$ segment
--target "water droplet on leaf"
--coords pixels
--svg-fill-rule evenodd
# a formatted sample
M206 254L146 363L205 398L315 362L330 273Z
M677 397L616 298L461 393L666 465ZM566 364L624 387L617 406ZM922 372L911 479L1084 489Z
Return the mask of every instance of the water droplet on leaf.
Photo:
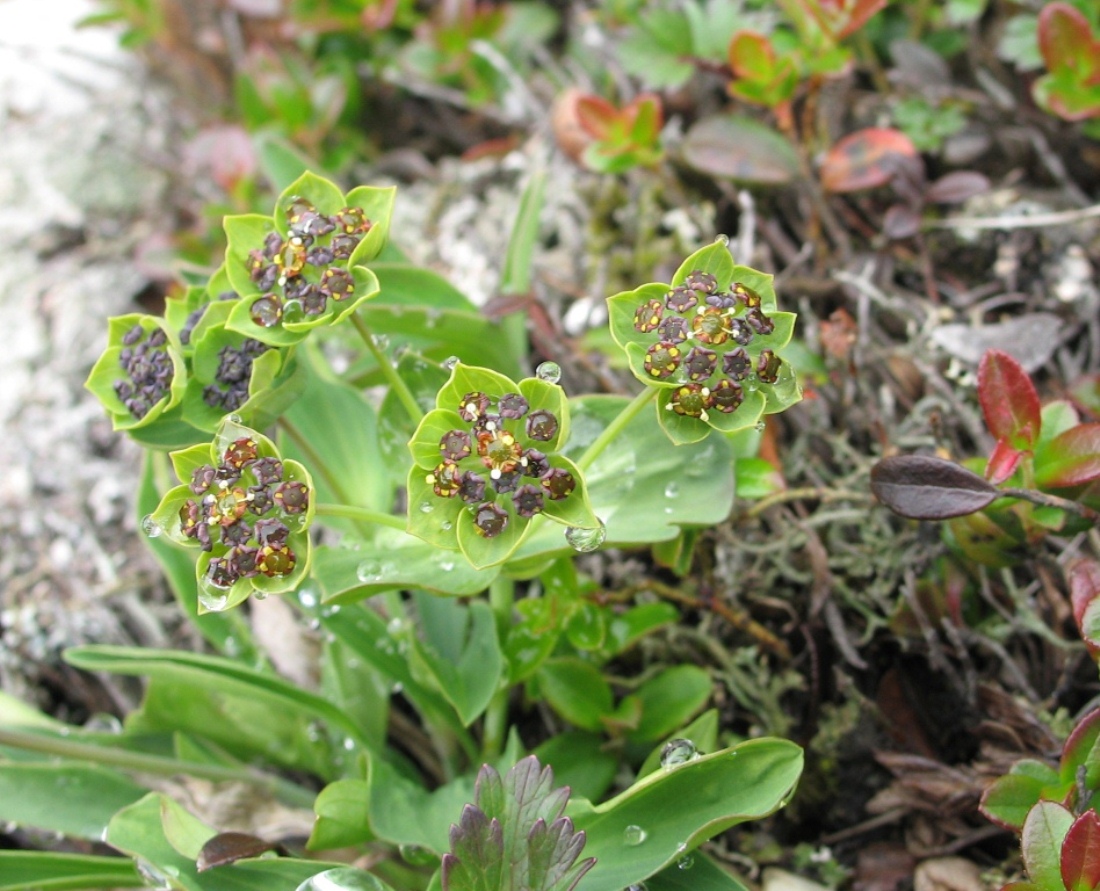
M451 372L459 363L459 357L455 356L450 356L441 363L443 368Z
M691 869L694 865L694 857L689 854L684 856L677 861L677 865L678 869L683 870Z
M640 845L646 840L647 832L641 827L635 824L631 824L624 829L623 838L625 844L632 847Z
M676 498L679 494L680 488L678 482L672 481L667 484L664 491L665 498Z
M317 874L308 879L297 887L296 891L380 891L384 886L373 876L365 871L350 867L336 867Z
M434 505L429 502L425 500L419 504L419 511L424 514L431 513L434 509Z
M565 531L565 537L570 546L575 550L582 553L588 553L596 550L602 545L606 538L606 528L601 520L597 528L585 529L578 527L568 527Z
M714 238L714 243L723 245L728 246L730 240L728 236L724 234L719 234Z
M661 767L669 768L698 758L698 752L695 745L690 739L679 738L669 741L663 748L660 758Z
M381 580L382 567L378 561L368 560L360 563L357 568L356 573L358 580L365 583L374 582Z
M152 515L146 515L141 522L141 528L146 535L151 538L156 538L160 536L164 530L162 526L155 520Z
M560 380L562 371L560 365L554 362L546 361L537 366L535 371L535 375L538 379L548 383L555 384Z

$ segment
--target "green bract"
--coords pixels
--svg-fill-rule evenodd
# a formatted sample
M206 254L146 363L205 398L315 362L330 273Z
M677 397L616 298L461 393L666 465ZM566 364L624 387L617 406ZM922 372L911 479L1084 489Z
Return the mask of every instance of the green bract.
M660 388L657 418L668 436L678 445L705 439L711 428L729 433L757 424L763 414L781 411L800 400L801 392L791 367L778 355L791 339L796 315L778 310L771 276L734 264L723 239L690 255L675 273L672 284L651 283L609 298L610 328L615 341L626 351L632 373L649 386Z
M518 384L494 371L459 364L437 395L437 407L425 416L408 444L415 462L408 479L409 532L440 548L461 550L472 565L481 568L502 563L517 549L537 515L577 529L598 529L602 525L591 508L581 470L558 453L568 436L568 403L560 387L537 378L526 378Z
M380 253L387 235L395 192L393 188L359 187L344 195L334 184L308 172L289 186L277 200L273 217L251 214L226 217L224 225L227 237L226 273L230 287L240 296L228 318L228 328L273 346L289 346L303 339L311 329L337 323L379 290L378 278L363 265Z
M213 441L171 453L172 466L183 484L168 491L145 526L152 535L164 534L177 543L203 550L196 566L200 606L211 612L239 605L253 590L262 595L293 590L308 571L312 551L308 531L314 512L314 490L310 475L299 462L282 458L271 441L229 416L222 421Z
M176 334L151 315L129 314L109 319L108 347L95 364L84 385L100 400L110 416L115 430L131 430L149 425L181 402L186 385L186 373Z

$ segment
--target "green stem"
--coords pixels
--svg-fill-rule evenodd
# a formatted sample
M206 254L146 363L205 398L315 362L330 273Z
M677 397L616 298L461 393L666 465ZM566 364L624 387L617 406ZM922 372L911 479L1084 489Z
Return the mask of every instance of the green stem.
M404 380L399 374L383 351L378 346L373 335L366 323L357 312L353 312L350 317L353 324L373 356L383 374L403 405L414 425L418 425L422 419L424 414Z
M644 407L648 403L656 397L659 388L647 387L635 397L589 446L576 463L580 470L586 471L596 459L613 440L621 434L623 430Z
M482 746L482 756L484 760L489 761L496 758L502 752L506 731L510 688L504 686L495 693L487 708L484 723ZM491 582L489 590L489 602L495 618L499 636L503 638L511 624L515 597L515 581L502 574Z
M316 796L313 792L279 777L268 774L254 768L243 768L185 761L173 758L134 752L50 736L28 731L0 728L0 745L8 745L27 751L107 765L136 772L166 776L184 774L217 782L231 781L248 783L266 788L289 804L312 808Z
M345 502L351 500L349 494L345 491L341 482L332 472L325 461L297 426L284 415L280 417L277 423L283 430L302 454L307 462L309 471L322 477L337 498Z
M347 504L325 503L318 503L315 508L316 515L320 517L338 517L361 522L386 526L406 532L407 524L406 519L389 514Z

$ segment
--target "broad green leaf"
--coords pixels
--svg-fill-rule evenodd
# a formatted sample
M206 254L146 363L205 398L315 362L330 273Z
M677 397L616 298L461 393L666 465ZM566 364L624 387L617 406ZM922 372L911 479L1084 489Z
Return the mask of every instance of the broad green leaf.
M115 812L141 798L148 791L115 771L93 765L50 761L46 763L0 763L0 819L41 830L98 841Z
M614 656L620 654L644 636L663 626L676 622L679 618L679 612L673 605L663 601L639 604L614 616L609 623L607 645L607 656Z
M370 665L360 660L339 638L325 638L321 662L321 693L350 716L359 726L368 749L381 752L384 748L389 722L389 702L392 685Z
M646 879L694 850L701 843L738 823L766 816L782 806L792 792L802 769L802 750L784 739L758 739L690 761L673 769L654 772L608 802L597 806L575 798L567 810L577 829L587 832L585 855L597 857L597 864L578 886L578 891L616 891Z
M696 851L686 860L680 861L645 880L645 886L650 891L749 891L748 886L722 868L711 858Z
M282 191L309 169L318 170L314 161L303 154L294 146L274 133L262 131L254 134L252 138L258 159L259 166L274 188Z
M452 705L465 726L469 726L484 710L499 688L504 667L493 612L485 601L474 601L465 607L450 599L437 598L417 591L416 598L424 639L413 642L415 656L433 677L440 692Z
M620 761L614 754L606 750L606 740L603 735L584 731L568 731L554 735L537 747L534 752L541 763L552 767L556 781L562 785L569 787L572 796L593 800L601 797L612 784Z
M1024 760L1014 765L1009 774L1000 777L984 791L979 808L986 817L1004 827L1017 831L1021 829L1029 811L1042 797L1058 797L1056 792L1064 790L1065 785L1055 770L1042 762Z
M312 831L306 846L310 851L322 851L359 845L373 838L369 823L370 783L360 779L343 779L329 784L319 793L314 806L316 817Z
M261 291L250 275L250 251L261 248L267 235L277 230L275 224L271 217L258 214L225 216L223 226L227 239L227 247L225 259L225 273L233 290L242 298L242 303L251 304L250 299L260 295Z
M1048 891L1061 891L1065 887L1062 881L1060 857L1063 842L1074 820L1072 813L1062 805L1051 801L1039 801L1029 812L1022 828L1021 847L1029 878L1035 883Z
M24 850L2 850L0 854L0 891L87 891L94 888L113 889L146 887L146 883L133 864L128 860L117 857L99 856Z
M712 708L703 713L689 724L678 729L658 744L645 759L637 774L639 779L651 773L659 768L664 747L673 739L686 739L691 741L700 755L717 750L719 719L718 711Z
M635 693L642 705L641 721L637 729L627 735L631 741L648 741L663 737L690 721L705 705L712 693L712 684L709 674L701 668L691 665L680 665L668 668L645 682Z
M604 728L604 718L611 714L614 706L611 688L596 665L577 657L563 656L548 660L541 666L535 676L540 694L555 711L572 724L584 730L599 731Z
M347 261L350 268L369 263L379 255L387 241L396 195L396 187L382 187L360 186L348 193L345 200L347 206L361 208L365 217L372 222L371 228L365 233Z
M336 214L346 206L343 192L330 181L307 170L293 182L286 187L275 202L274 217L275 225L284 237L289 233L287 210L294 200L300 198L313 204L318 213L330 216Z

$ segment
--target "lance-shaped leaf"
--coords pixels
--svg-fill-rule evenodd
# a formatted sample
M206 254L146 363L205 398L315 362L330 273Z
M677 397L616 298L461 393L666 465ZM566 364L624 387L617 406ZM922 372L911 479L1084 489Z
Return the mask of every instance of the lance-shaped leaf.
M1003 441L1016 450L1028 450L1034 447L1041 430L1041 409L1038 395L1029 376L1014 358L1003 351L990 349L983 355L978 371L978 396L987 426L997 441Z
M929 456L891 456L881 460L871 470L871 489L879 500L897 514L913 519L938 520L961 516L979 511L994 501L998 496L997 490L985 480L961 466L947 460Z

